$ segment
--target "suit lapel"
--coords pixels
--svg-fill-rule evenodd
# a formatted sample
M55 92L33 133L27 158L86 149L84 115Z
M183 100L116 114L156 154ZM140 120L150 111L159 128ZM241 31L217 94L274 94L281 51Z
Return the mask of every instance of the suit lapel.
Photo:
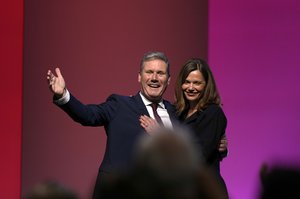
M150 116L148 112L144 103L143 102L141 97L139 93L138 93L134 96L133 97L134 101L134 105L136 108L136 109L140 115L146 115L150 117Z
M133 104L140 115L146 115L150 117L150 116L145 105L142 100L141 96L140 96L139 92L134 96L132 96L134 102ZM163 101L164 105L168 112L170 119L172 123L173 124L179 123L175 113L175 109L173 105L172 105L168 102L164 100Z

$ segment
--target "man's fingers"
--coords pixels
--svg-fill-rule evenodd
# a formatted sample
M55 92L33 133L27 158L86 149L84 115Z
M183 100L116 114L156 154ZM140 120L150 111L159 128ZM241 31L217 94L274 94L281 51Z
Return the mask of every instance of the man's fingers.
M53 75L51 71L52 70L48 70L47 75L47 79L50 80Z
M221 148L223 148L221 149L226 148L226 145L222 144L218 147Z
M221 144L226 144L227 142L227 140L221 140Z
M55 71L58 77L61 78L62 76L60 69L58 67L54 69L56 70Z

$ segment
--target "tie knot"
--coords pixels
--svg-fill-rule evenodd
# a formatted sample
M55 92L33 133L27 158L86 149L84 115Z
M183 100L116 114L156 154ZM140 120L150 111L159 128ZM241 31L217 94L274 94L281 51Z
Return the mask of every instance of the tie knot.
M158 104L159 103L153 103L149 105L152 107L152 108L155 119L158 123L158 124L163 125L163 123L160 117L157 112Z
M152 103L150 104L153 110L157 110L158 104L159 103Z

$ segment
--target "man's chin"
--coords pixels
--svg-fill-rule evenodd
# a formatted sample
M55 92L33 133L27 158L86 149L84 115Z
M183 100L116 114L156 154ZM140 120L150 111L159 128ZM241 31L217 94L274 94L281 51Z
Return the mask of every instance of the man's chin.
M160 100L161 98L161 96L151 96L149 97L153 100Z
M145 97L149 100L152 101L160 101L162 99L162 95L161 94L156 92L156 93L145 92L144 94L142 91L142 93L144 96Z
M154 102L157 101L157 102L161 100L162 96L158 95L149 95L148 97L148 101L149 100Z

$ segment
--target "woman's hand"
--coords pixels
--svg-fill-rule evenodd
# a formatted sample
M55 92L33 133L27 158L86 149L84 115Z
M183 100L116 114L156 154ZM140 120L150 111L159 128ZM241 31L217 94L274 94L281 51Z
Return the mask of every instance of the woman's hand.
M139 120L141 125L145 130L147 133L151 135L151 134L155 133L160 126L156 121L156 120L148 116L144 115L142 115Z

